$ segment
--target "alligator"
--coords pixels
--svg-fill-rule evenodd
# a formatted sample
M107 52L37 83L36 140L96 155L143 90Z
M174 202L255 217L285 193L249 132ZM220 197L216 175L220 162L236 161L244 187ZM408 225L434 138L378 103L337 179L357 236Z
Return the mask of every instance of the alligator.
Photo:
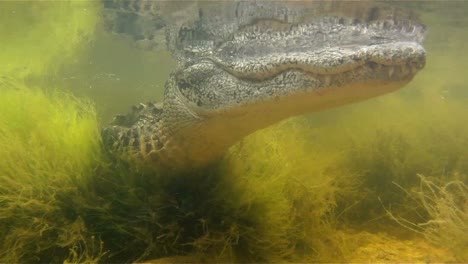
M205 166L221 157L230 146L249 134L290 117L323 110L367 99L394 91L406 85L424 67L426 52L422 45L426 30L412 12L379 3L336 1L316 2L274 1L243 1L185 2L176 4L190 6L184 9L176 7L174 12L164 12L165 6L171 3L139 0L125 1L106 1L106 12L113 12L106 24L114 25L119 21L119 33L128 34L138 41L160 42L162 36L177 65L165 85L163 103L146 103L135 106L129 114L116 116L111 125L103 129L104 142L114 152L127 159L134 160L160 168L193 169Z

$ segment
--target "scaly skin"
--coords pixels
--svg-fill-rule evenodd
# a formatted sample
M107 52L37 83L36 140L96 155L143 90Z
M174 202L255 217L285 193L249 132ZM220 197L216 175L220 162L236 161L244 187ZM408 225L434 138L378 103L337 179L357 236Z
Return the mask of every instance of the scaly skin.
M220 157L229 146L251 133L289 117L322 110L367 99L399 89L409 82L425 64L425 51L421 43L424 36L424 27L416 22L412 14L399 9L362 2L293 2L232 1L228 2L190 3L190 9L178 11L187 14L185 20L167 23L167 46L179 64L166 83L163 105L145 104L135 107L130 115L117 117L112 125L103 130L104 141L117 153L124 153L125 157L163 168L192 169L201 167ZM153 2L133 0L131 5L143 16L154 17L154 11L150 12L141 7L157 10L164 8ZM125 8L113 1L112 10ZM155 27L154 35L159 34Z

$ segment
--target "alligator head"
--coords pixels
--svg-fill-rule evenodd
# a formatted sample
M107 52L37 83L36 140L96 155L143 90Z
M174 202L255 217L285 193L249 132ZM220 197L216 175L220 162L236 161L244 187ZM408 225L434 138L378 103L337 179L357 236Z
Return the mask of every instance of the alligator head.
M361 2L248 2L230 1L197 4L196 15L186 21L169 25L167 32L167 44L178 64L166 84L163 105L143 104L135 108L132 114L117 118L113 125L104 130L105 140L118 151L160 167L195 168L205 165L219 157L234 143L251 133L289 117L322 110L364 100L396 90L408 83L425 64L425 51L421 44L424 34L424 27L415 21L412 14L396 8Z

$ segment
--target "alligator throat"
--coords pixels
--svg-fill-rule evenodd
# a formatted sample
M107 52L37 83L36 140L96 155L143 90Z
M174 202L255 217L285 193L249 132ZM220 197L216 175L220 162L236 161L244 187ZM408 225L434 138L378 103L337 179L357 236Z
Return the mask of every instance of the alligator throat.
M413 14L393 7L381 6L365 2L308 2L232 1L198 4L196 14L186 21L167 26L167 44L178 64L166 83L163 105L142 104L134 108L131 114L116 117L112 125L103 130L104 141L111 149L131 159L163 168L192 169L207 165L221 156L230 146L249 134L289 117L322 110L375 97L402 88L425 66L425 51L422 45L425 28L415 20Z

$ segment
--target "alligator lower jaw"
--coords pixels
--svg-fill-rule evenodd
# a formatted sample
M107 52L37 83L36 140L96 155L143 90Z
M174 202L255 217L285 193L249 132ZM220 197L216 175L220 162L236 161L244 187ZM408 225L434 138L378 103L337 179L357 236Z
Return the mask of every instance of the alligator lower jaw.
M330 87L322 92L300 92L274 99L212 112L199 124L181 131L172 141L178 142L176 148L182 150L177 157L183 160L190 169L203 166L220 157L232 145L247 135L257 130L267 127L290 117L308 113L317 112L343 105L364 100L397 90L407 84L411 80L408 78L397 81L374 80L351 84L344 87Z
M390 65L385 65L373 62L368 62L351 70L334 74L318 74L311 72L303 71L303 75L313 79L318 80L319 84L318 90L324 90L331 87L337 88L346 86L352 83L361 83L361 85L365 85L367 83L380 83L403 82L410 81L425 65L425 60L415 61L402 64Z

